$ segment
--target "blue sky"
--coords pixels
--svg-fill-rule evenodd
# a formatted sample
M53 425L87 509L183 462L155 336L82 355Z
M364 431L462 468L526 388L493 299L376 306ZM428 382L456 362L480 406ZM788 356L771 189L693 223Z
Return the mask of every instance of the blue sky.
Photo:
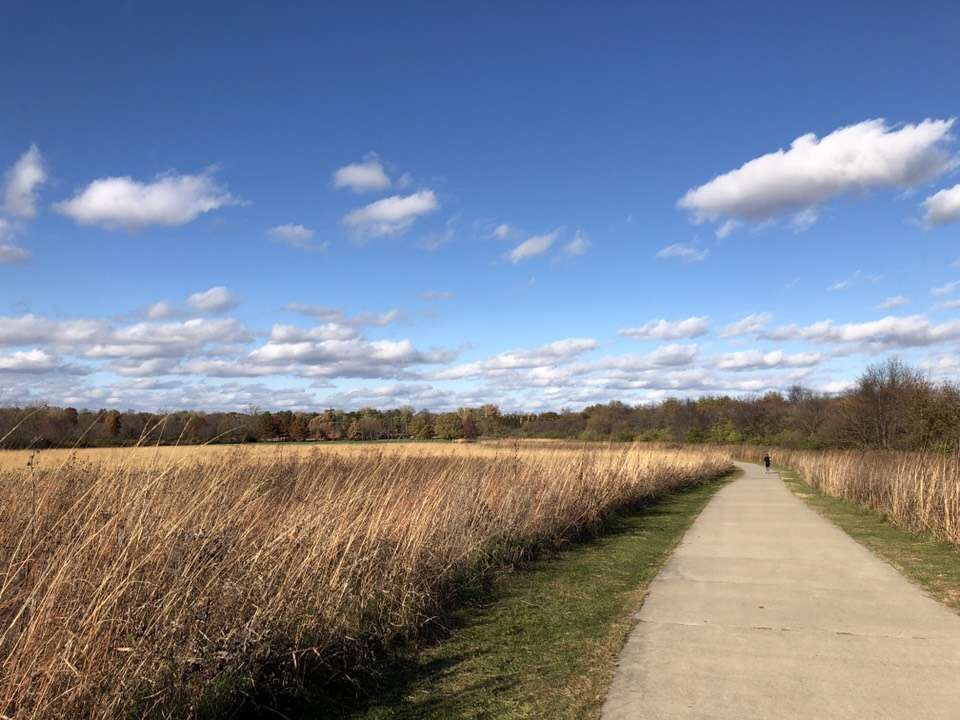
M953 3L826 3L786 9L769 3L600 4L354 5L349 9L232 4L57 4L6 4L0 26L0 67L5 68L0 114L0 402L153 409L412 405L440 409L491 401L507 408L556 409L615 399L638 403L670 396L762 392L798 382L830 392L846 386L864 365L896 352L944 379L958 374L960 271L960 174L957 161L960 11Z

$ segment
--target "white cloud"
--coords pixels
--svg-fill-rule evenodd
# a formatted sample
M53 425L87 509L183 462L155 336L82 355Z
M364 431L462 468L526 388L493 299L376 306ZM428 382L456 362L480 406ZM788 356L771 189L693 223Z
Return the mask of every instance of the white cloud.
M564 245L563 249L564 253L570 256L580 256L586 253L592 244L590 238L589 234L582 230L578 229L575 233L573 239Z
M36 214L36 190L46 180L47 175L41 155L36 145L32 145L7 172L5 177L4 200L3 208L8 215L25 218L33 218Z
M83 355L90 358L146 359L153 358L177 358L207 350L212 346L230 346L248 343L253 339L249 332L234 319L215 319L194 318L185 321L164 323L142 322L120 328L95 336L96 342L83 351Z
M754 313L746 316L722 329L719 333L721 337L728 338L759 333L770 323L773 318L772 314L768 313Z
M439 204L433 191L426 189L407 196L396 195L376 201L364 207L351 212L343 218L343 222L360 236L373 237L401 234L410 228L417 218L438 209Z
M55 358L44 350L38 349L33 349L28 351L18 351L11 354L0 354L0 373L6 372L27 373L44 372L56 368L58 364Z
M647 370L654 368L685 366L693 363L699 353L699 347L694 344L668 344L660 347L647 355L624 355L607 357L596 361L587 367L591 369L620 371L628 373Z
M115 327L105 320L81 319L55 320L28 314L17 317L0 317L0 346L17 346L46 345L44 352L54 348L61 352L94 359L127 359L176 358L202 352L219 352L252 341L253 337L234 319L209 320L193 319L180 323L141 322L121 327Z
M15 346L47 343L72 347L92 343L109 331L109 324L104 321L81 319L56 321L30 314L17 317L0 317L0 346Z
M559 230L554 231L546 234L532 236L512 249L506 256L511 263L516 264L524 260L541 254L545 252L550 248L557 238L559 234Z
M892 309L905 306L910 303L909 299L902 295L895 295L887 298L873 307L874 309L881 310Z
M928 120L893 128L880 118L840 128L820 139L811 132L794 140L789 149L766 154L687 192L678 202L679 207L690 212L696 222L732 220L762 222L789 213L801 213L793 218L796 225L808 225L815 217L810 210L839 195L877 188L906 188L931 180L951 167L953 159L944 146L951 140L950 132L955 120Z
M656 257L660 259L678 259L685 263L699 262L705 260L709 253L709 249L702 249L681 243L677 243L666 246L656 253Z
M691 338L701 336L707 333L709 329L709 318L705 316L695 316L680 321L672 322L662 319L652 321L638 327L620 329L617 334L638 339L659 339L663 340Z
M386 326L401 319L401 312L397 309L392 309L382 312L362 312L349 317L343 310L325 305L292 302L284 305L283 309L289 311L309 316L327 323L350 326Z
M786 325L765 333L762 337L775 340L806 340L814 342L857 345L868 349L905 348L926 346L960 339L960 321L955 321L933 324L923 314L903 317L890 316L874 321L855 323L835 324L829 320L817 322L806 326Z
M336 170L333 176L333 184L337 189L348 188L358 193L385 189L391 187L391 182L385 171L383 166L376 155L371 155L362 162L349 164Z
M4 243L0 243L0 265L5 264L22 264L28 262L31 256L30 252L23 248L12 244Z
M109 177L95 180L70 199L54 204L56 210L81 224L102 226L109 229L124 228L133 230L152 225L178 226L191 222L200 215L237 202L235 198L216 182L211 172L195 175L166 174L148 182L140 182L128 177Z
M764 353L752 349L752 351L734 352L721 355L716 359L716 366L723 370L739 371L780 368L798 368L811 367L820 363L824 357L821 353L813 352L808 352L793 354L787 354L782 351L775 351Z
M937 307L939 309L947 309L951 310L960 308L960 300L951 300L938 304Z
M509 238L515 234L515 230L509 225L505 223L501 223L494 228L490 237L501 240L504 240Z
M422 300L429 301L444 301L452 299L454 297L453 293L446 291L426 291L420 293L419 296Z
M952 294L959 285L960 287L960 281L951 281L941 286L930 289L930 293L935 296L943 296Z
M442 350L420 351L408 340L366 340L348 328L329 324L311 330L275 325L267 342L250 353L245 361L238 364L239 369L249 368L250 364L273 367L275 373L293 374L305 377L401 378L412 376L411 368L418 365L447 363L454 357L451 352Z
M290 223L272 227L268 229L268 235L275 240L281 241L293 247L303 249L312 249L316 247L311 241L314 235L314 231L301 224L294 224Z
M238 300L225 286L216 286L204 291L195 293L190 295L186 302L194 309L201 312L221 312L236 307Z
M558 363L566 362L597 347L598 343L593 338L568 338L543 345L533 349L520 349L504 352L486 359L448 368L434 373L434 379L460 379L485 376L503 371L553 366Z
M168 317L173 314L174 311L170 304L166 301L159 301L159 302L152 304L147 310L145 314L148 319L155 320Z
M942 225L960 220L960 183L951 188L941 190L933 195L926 198L922 204L925 209L924 222L930 226Z

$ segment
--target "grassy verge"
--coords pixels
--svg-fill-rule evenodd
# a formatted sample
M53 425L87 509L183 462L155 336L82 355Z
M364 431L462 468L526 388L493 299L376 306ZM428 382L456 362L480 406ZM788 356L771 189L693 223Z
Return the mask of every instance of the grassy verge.
M336 717L363 720L566 718L580 720L598 715L617 657L633 624L631 619L653 577L707 501L729 478L673 494L647 507L611 519L603 535L531 562L518 572L500 575L488 587L480 589L446 621L443 637L427 647L401 652L377 678L360 681L351 688L352 698L326 687L281 710L286 717L314 718Z
M953 609L960 611L960 552L952 545L929 536L914 534L894 527L887 522L882 514L861 507L845 500L826 495L807 483L794 471L784 467L778 467L782 478L789 489L856 540L887 561L903 574L923 587L933 596Z

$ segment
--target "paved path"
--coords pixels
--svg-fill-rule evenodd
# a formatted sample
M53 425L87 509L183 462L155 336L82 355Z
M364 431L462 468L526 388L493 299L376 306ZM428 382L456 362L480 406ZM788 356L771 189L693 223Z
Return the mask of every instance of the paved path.
M651 587L621 658L602 716L604 720L719 719L739 720L792 718L816 720L849 719L957 720L960 716L960 619L797 499L774 474L765 475L759 465L739 464L746 473L715 495Z

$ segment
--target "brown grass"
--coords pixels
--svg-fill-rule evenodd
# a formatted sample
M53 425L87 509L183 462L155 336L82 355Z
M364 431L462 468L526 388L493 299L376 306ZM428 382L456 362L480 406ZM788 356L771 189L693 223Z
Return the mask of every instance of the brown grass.
M377 447L337 451L197 450L141 457L131 454L91 462L75 456L0 473L0 714L18 718L113 717L124 715L188 716L196 712L202 688L218 687L311 662L356 664L370 647L413 634L452 597L458 585L500 563L516 561L537 546L555 544L595 528L613 511L715 476L729 468L729 457L720 451L630 447L618 448L439 446Z
M883 514L893 525L915 533L927 533L960 547L960 460L955 456L932 452L860 451L811 451L778 449L770 454L775 462L795 469L809 483L827 495L845 499ZM764 450L760 448L750 448L747 452L752 460L759 462Z

